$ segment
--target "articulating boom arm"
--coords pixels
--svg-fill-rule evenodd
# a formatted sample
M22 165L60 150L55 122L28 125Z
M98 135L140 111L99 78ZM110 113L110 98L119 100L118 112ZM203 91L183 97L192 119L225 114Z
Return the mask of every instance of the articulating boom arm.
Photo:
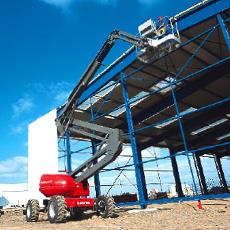
M86 88L101 65L103 61L108 54L115 43L115 40L119 39L125 41L134 45L137 49L137 55L139 60L145 63L148 63L155 58L157 58L171 51L179 46L180 42L180 38L176 22L174 19L166 17L159 17L158 21L154 22L150 19L138 27L140 37L118 30L113 31L106 40L97 54L84 73L80 79L79 83L74 89L68 99L67 103L63 106L62 110L62 114L57 119L57 126L60 133L63 134L68 127L71 121L73 113L77 103L77 100ZM59 126L63 126L63 128L59 130Z
M114 129L105 127L90 123L79 120L74 119L72 124L70 125L69 130L73 132L76 132L82 135L101 142L96 148L96 153L92 157L82 164L69 174L74 177L77 182L83 181L89 178L94 175L100 170L105 167L110 163L115 160L122 150L122 135L120 129Z
M64 106L62 110L62 115L58 118L57 119L57 126L60 133L63 134L67 128L71 119L73 111L74 111L76 104L77 99L78 99L81 94L86 88L94 75L97 71L113 46L116 39L119 39L130 43L136 46L137 47L143 48L148 45L146 38L140 38L138 37L122 31L116 30L109 35L109 36L99 51L96 56L82 76L78 84L74 89L70 96L69 97L67 102ZM62 130L58 128L62 126Z
M59 132L62 136L67 129L72 133L80 134L86 137L96 141L100 143L96 148L96 153L89 159L81 165L70 174L78 182L88 179L110 163L115 160L122 150L122 139L121 130L109 128L98 125L75 119L74 119L72 115L75 109L76 104L77 100L81 94L86 88L94 75L113 46L116 39L120 39L139 47L145 47L145 38L142 39L122 31L113 31L105 42L102 47L81 78L78 84L73 91L69 97L67 102L64 107L62 111L62 115L58 118L57 117L56 124Z
M80 134L90 139L95 140L100 142L96 149L96 153L88 160L70 174L73 177L79 182L85 180L94 175L103 168L116 159L122 150L122 145L121 130L109 128L75 119L73 115L74 111L76 108L78 100L83 92L88 86L99 68L113 46L116 39L119 39L130 43L140 49L138 56L140 60L146 63L160 56L164 55L165 52L170 52L180 43L179 34L171 19L160 18L158 22L156 23L151 20L149 20L139 27L139 32L141 37L134 36L125 32L116 30L112 32L82 76L79 82L69 97L67 103L63 106L61 115L57 118L56 123L59 134L64 135L67 129L72 133Z

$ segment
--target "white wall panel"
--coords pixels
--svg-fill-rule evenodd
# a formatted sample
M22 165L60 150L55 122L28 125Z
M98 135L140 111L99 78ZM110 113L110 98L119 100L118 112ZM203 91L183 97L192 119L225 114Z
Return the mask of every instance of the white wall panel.
M57 129L55 123L56 114L56 110L52 110L52 111L40 118L35 121L29 125L28 136L28 190L30 198L40 199L39 200L40 203L44 197L39 191L39 184L41 175L47 173L58 173L58 146Z

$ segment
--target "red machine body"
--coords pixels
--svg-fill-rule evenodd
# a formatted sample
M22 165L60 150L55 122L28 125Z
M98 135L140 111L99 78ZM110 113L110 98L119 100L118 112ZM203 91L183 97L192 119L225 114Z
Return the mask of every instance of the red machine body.
M71 176L64 174L45 174L41 176L39 187L40 185L39 191L47 197L58 195L64 196L66 201L67 207L72 208L76 207L83 208L91 208L93 207L95 203L94 199L90 198L86 198L87 195L88 197L90 192L89 189L89 185L87 181L83 182L76 182Z
M47 197L49 197L55 195L61 195L67 197L74 197L89 196L90 191L89 190L89 185L87 181L85 182L76 182L71 176L64 174L45 174L41 176L40 182L40 186L39 191Z

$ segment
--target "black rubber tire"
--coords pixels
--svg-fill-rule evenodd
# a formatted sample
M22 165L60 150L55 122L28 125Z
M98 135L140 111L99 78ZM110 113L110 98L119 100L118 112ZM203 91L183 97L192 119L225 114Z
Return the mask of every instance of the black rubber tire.
M37 222L39 217L39 213L40 207L39 209L39 204L38 200L34 199L30 199L27 203L25 213L26 217L26 221L29 222Z
M26 215L26 209L23 209L23 215Z
M82 211L77 208L71 208L70 210L70 214L71 218L75 220L79 220L83 219L84 215L83 211Z
M67 219L67 206L65 200L66 199L62 196L52 196L48 204L48 218L51 224L52 223L65 223Z
M115 217L115 210L114 199L112 197L108 196L99 196L96 200L96 206L97 214L101 216L103 218L111 218Z

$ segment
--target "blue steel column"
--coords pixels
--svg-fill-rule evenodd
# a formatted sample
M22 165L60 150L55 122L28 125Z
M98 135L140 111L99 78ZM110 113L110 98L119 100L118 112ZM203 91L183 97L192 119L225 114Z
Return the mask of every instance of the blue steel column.
M94 175L94 179L95 189L96 197L100 196L101 194L100 184L100 180L99 173L97 173ZM96 142L95 140L91 140L92 149L92 153L93 155L95 154L97 150L96 149ZM91 116L91 120L94 121L94 114L93 110L91 96L90 98L90 108ZM93 162L96 164L97 162L98 161Z
M181 184L181 183L178 167L176 158L175 153L176 152L172 149L169 149L171 162L172 166L174 179L175 181L176 191L178 195L178 197L184 197L183 190Z
M70 173L71 173L72 169L71 154L70 138L70 134L68 129L66 132L66 149L67 165L67 172Z
M141 152L137 145L134 131L134 127L129 103L129 99L126 82L125 76L122 72L121 76L122 92L126 110L126 115L129 133L131 145L133 156L134 165L135 169L135 173L138 191L139 200L141 208L146 208L147 192L146 188L145 177L143 169L143 166L141 162Z
M100 180L99 173L97 173L94 175L94 179L95 189L96 197L100 196L101 194L100 184ZM92 140L91 142L92 144L92 153L95 154L96 152L96 142ZM98 162L93 162L96 163Z
M228 47L229 53L230 51L230 38L229 33L226 27L223 19L219 13L217 16L218 21L224 37L226 43Z
M176 97L173 87L172 82L172 80L170 80L170 82L171 92L172 96L176 111L178 121L180 130L182 137L184 147L186 156L187 156L188 163L189 165L190 171L192 178L193 184L195 191L196 195L198 195L197 189L195 181L195 179L192 168L191 163L189 156L188 146L187 145L187 141L185 135L180 113L179 108Z
M203 168L200 157L197 152L193 156L195 165L197 172L199 182L200 186L201 192L203 195L207 195L208 193L208 191L205 177L204 173Z
M220 157L216 155L215 154L215 158L214 159L218 175L220 182L221 185L224 191L225 192L229 192L227 183L225 177L221 162Z

